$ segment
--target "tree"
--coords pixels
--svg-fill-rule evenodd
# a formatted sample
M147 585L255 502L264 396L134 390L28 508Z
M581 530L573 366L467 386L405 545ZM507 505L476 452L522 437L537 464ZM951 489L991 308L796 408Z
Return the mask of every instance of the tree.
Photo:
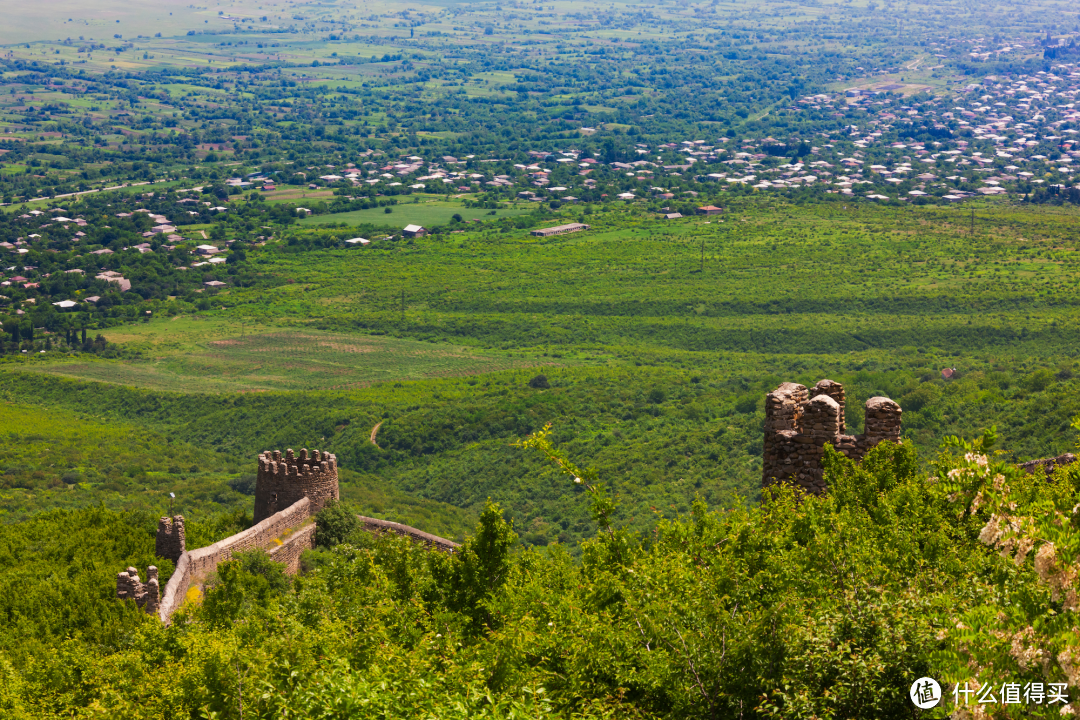
M508 581L511 567L511 550L518 537L511 524L504 520L502 510L499 505L488 500L478 524L476 534L464 543L454 555L448 568L444 565L434 565L433 570L437 575L446 574L441 579L446 589L450 608L470 617L477 632L484 627L493 627L494 619L483 603Z

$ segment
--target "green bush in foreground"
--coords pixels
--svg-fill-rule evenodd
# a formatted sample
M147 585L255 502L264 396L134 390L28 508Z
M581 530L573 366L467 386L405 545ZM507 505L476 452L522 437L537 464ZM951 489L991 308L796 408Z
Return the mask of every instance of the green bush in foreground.
M797 498L786 488L767 493L761 504L714 513L698 502L689 516L659 521L647 536L610 525L574 558L559 545L513 552L515 535L498 507L489 503L473 536L455 556L429 552L397 537L352 538L322 554L315 570L274 591L260 568L241 561L227 564L202 606L188 606L168 629L149 621L128 628L124 642L107 648L77 639L0 664L0 707L5 717L241 718L274 718L659 717L672 718L909 718L913 711L907 689L925 674L942 680L947 702L926 716L941 717L952 711L950 683L968 680L1065 682L1066 666L1050 655L1047 663L1005 664L994 646L973 646L970 631L994 637L993 628L969 624L992 610L1060 617L1062 627L1075 622L1075 611L1043 585L1031 554L1018 564L981 541L990 515L964 504L965 494L941 479L970 461L944 454L933 477L922 475L912 446L880 445L858 466L829 450L825 459L830 496ZM1016 477L1013 493L1033 507L1050 499L1076 504L1077 487L1066 471L1051 484ZM594 516L602 523L615 499L595 492ZM1060 708L1018 705L1028 717ZM588 470L582 482L598 487Z
M342 543L359 528L359 521L356 514L346 504L331 500L315 515L316 525L316 546L325 549L332 548Z

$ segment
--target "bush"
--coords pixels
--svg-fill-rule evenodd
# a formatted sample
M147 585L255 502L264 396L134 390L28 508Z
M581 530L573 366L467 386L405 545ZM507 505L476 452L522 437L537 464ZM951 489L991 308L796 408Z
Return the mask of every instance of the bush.
M360 522L355 513L344 504L336 501L331 501L315 515L317 528L316 533L316 546L328 549L345 542L348 537L359 528Z
M257 550L235 553L232 558L218 566L216 579L211 582L200 612L213 627L227 627L243 616L260 614L265 612L271 598L282 595L290 586L290 580L285 574L285 566L272 560L265 551Z

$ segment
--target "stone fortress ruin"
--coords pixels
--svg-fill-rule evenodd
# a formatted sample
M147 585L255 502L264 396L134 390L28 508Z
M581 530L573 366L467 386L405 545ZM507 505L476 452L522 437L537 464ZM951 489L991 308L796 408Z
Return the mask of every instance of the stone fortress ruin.
M172 560L175 568L163 590L160 586L157 567L149 566L145 584L132 566L117 575L116 597L133 602L168 625L174 612L188 599L190 589L199 587L216 567L236 553L261 548L275 561L283 563L290 574L298 573L302 551L315 547L315 514L340 495L336 455L326 452L301 450L298 455L292 451L267 451L259 454L253 526L207 547L187 551L183 515L160 518L155 539L156 556ZM820 495L827 491L822 464L825 444L857 462L882 441L899 442L901 430L901 407L886 397L872 397L866 402L865 429L861 435L846 434L844 387L826 378L809 390L801 384L784 383L766 396L762 487L781 482L791 483L804 492ZM359 515L360 527L373 534L394 533L438 551L453 553L459 547L456 543L402 524ZM1073 454L1033 461L1018 466L1026 472L1048 474L1077 460Z
M899 442L901 428L901 407L886 397L873 397L866 402L864 434L846 435L844 387L839 383L825 378L809 390L804 385L786 382L766 396L762 487L779 482L789 482L805 492L821 495L826 490L822 460L825 445L830 444L840 453L855 461L860 461L868 451L883 441Z
M199 587L219 564L231 558L234 553L258 549L266 551L274 561L283 563L290 574L298 573L302 551L314 548L317 528L313 516L331 501L340 499L337 461L336 456L327 452L301 450L298 455L291 448L283 454L279 451L265 451L259 455L255 495L254 524L250 528L211 545L191 551L187 550L183 515L159 519L155 542L155 555L174 561L174 570L164 589L159 588L158 567L149 566L147 582L141 582L136 568L130 567L117 575L116 598L134 600L137 606L168 624L172 615L188 597L190 589ZM362 529L376 534L388 532L400 535L439 551L454 552L459 545L451 541L395 522L359 516Z

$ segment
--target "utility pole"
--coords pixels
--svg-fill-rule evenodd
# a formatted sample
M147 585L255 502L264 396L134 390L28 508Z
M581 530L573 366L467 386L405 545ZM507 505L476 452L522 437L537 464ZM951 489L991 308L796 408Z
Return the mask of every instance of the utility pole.
M703 236L701 243L701 256L700 263L699 272L703 273L704 254L705 244L705 240Z
M405 292L403 288L401 294L401 321L403 327L405 323Z
M972 207L971 212L971 216L970 235L973 236L974 234L974 230L975 214L974 207Z

